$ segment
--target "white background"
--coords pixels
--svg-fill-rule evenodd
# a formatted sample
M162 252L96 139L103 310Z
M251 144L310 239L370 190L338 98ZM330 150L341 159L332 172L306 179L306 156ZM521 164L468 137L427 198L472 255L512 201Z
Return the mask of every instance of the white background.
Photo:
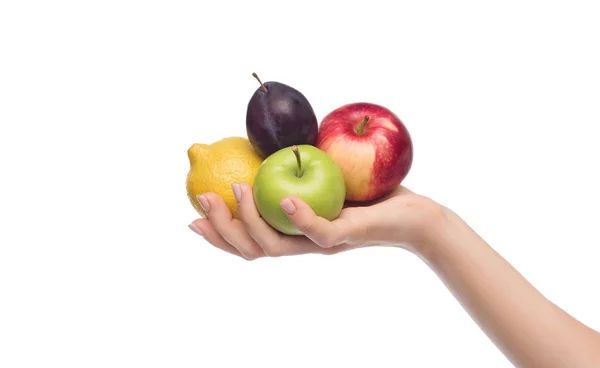
M550 299L593 328L600 329L599 157L600 13L590 2L415 2L311 2L121 1L3 1L0 7L0 367L510 367L508 363L451 296L436 276L417 257L398 249L361 249L332 257L310 256L245 261L216 250L186 227L197 216L186 198L187 148L195 142L210 143L226 136L245 135L245 106L258 85L250 73L295 86L310 99L319 119L339 105L356 101L376 102L394 110L408 126L415 144L414 166L404 184L454 209Z

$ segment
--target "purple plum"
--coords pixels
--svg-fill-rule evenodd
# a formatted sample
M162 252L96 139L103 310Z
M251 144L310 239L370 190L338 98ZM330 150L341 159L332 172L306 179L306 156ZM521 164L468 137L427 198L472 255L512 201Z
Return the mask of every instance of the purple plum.
M271 81L263 83L255 73L252 74L261 83L251 98L247 106L246 127L248 139L258 154L264 158L283 148L305 144L316 146L318 134L318 122L312 106L304 95L294 88L279 82Z

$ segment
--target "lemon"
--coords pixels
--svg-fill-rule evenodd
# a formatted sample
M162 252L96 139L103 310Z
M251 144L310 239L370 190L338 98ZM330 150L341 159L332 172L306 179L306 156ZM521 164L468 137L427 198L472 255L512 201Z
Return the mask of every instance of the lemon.
M213 192L219 195L225 201L235 219L238 218L237 203L232 191L231 184L237 182L245 182L252 186L257 172L263 160L254 149L247 138L239 137L227 137L208 145L195 143L188 150L188 155L190 167L187 177L186 188L189 199L198 213L207 216L196 199L197 195L207 192Z

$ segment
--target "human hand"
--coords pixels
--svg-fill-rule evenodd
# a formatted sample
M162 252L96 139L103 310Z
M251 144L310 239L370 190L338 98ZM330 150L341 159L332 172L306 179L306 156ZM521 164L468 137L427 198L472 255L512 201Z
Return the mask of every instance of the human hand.
M282 208L292 223L302 232L305 236L290 236L282 234L271 227L260 217L253 200L252 188L246 183L236 183L231 186L238 201L239 220L234 218L222 198L211 192L198 196L198 200L207 212L207 218L197 219L189 225L192 230L201 235L215 247L250 260L266 256L273 257L314 253L329 255L352 249L376 245L399 246L415 251L424 243L430 224L443 213L442 206L401 186L383 198L370 202L352 203L348 201L336 220L330 221L315 215L314 211L300 198L289 196L283 199L281 203Z

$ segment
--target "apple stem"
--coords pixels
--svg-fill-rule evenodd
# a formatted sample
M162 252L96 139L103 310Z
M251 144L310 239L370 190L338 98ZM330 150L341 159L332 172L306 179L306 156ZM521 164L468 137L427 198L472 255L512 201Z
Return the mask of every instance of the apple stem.
M370 118L369 116L365 116L360 125L356 131L359 135L362 135L364 133L364 129L366 125Z
M257 80L260 84L262 88L265 91L263 92L268 92L267 88L265 86L258 76L256 72L252 73L252 76L257 79Z
M301 157L297 146L295 145L291 148L294 153L296 157L298 167L297 168L297 176L298 178L302 177L303 173L302 168Z

